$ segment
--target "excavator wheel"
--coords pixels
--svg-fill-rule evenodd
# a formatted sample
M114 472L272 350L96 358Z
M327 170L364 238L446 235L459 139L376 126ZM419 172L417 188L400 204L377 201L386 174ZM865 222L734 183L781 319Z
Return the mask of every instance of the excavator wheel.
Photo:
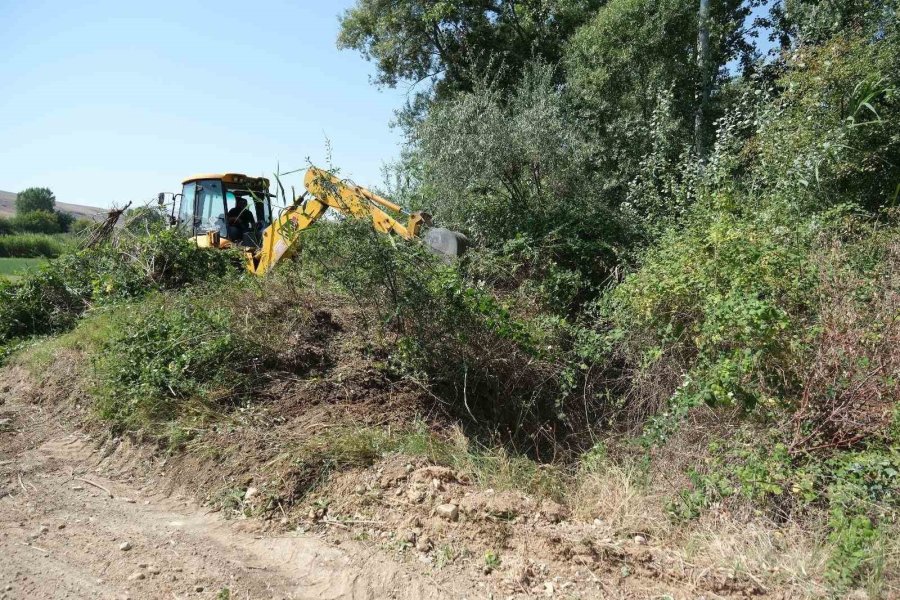
M469 245L469 241L467 237L461 233L443 228L430 228L424 233L423 240L430 251L442 257L445 261L449 263L463 255Z

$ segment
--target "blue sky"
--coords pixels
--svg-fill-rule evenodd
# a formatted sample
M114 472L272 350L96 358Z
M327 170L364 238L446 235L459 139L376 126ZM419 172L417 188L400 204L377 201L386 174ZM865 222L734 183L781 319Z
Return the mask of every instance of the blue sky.
M60 201L101 206L152 199L158 191L178 191L182 178L197 172L239 171L254 175L271 174L280 162L282 169L306 167L307 159L325 165L327 137L332 144L332 164L361 184L381 185L381 167L398 154L400 135L389 126L394 110L406 101L406 89L380 91L368 82L375 69L354 51L337 51L338 15L354 3L350 0L332 2L260 0L253 2L205 2L158 0L153 2L0 0L0 189L15 192L30 186L49 186ZM299 175L289 182L301 186Z

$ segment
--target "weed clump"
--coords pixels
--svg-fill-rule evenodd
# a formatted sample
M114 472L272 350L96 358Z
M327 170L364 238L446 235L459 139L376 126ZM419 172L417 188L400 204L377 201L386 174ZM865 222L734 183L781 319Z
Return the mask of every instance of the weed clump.
M200 417L205 411L215 412L217 404L234 404L252 387L258 376L265 353L242 338L234 328L230 312L215 305L214 298L202 294L198 297L177 296L152 298L139 304L130 305L130 310L117 312L108 336L101 344L94 359L95 399L98 416L120 429L158 431L161 424L191 415Z

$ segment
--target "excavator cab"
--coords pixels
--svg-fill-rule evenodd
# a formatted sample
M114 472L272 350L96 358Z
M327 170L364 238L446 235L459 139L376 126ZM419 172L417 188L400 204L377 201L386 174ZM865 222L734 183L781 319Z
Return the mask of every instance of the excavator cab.
M173 223L188 235L196 238L213 236L243 247L258 248L261 243L263 231L272 223L272 212L269 180L263 177L251 177L234 173L193 176L183 181L181 200L177 214L173 214Z

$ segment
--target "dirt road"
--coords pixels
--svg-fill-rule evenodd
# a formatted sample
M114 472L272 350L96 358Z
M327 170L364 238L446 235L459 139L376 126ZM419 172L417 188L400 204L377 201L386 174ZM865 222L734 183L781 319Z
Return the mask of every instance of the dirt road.
M17 404L13 398L0 405L0 599L41 598L294 598L298 599L387 598L456 598L470 595L446 582L438 583L407 565L391 560L375 547L349 542L334 544L316 536L297 533L275 536L260 534L252 521L227 521L176 495L165 493L157 481L140 475L141 454L101 447L34 405Z

